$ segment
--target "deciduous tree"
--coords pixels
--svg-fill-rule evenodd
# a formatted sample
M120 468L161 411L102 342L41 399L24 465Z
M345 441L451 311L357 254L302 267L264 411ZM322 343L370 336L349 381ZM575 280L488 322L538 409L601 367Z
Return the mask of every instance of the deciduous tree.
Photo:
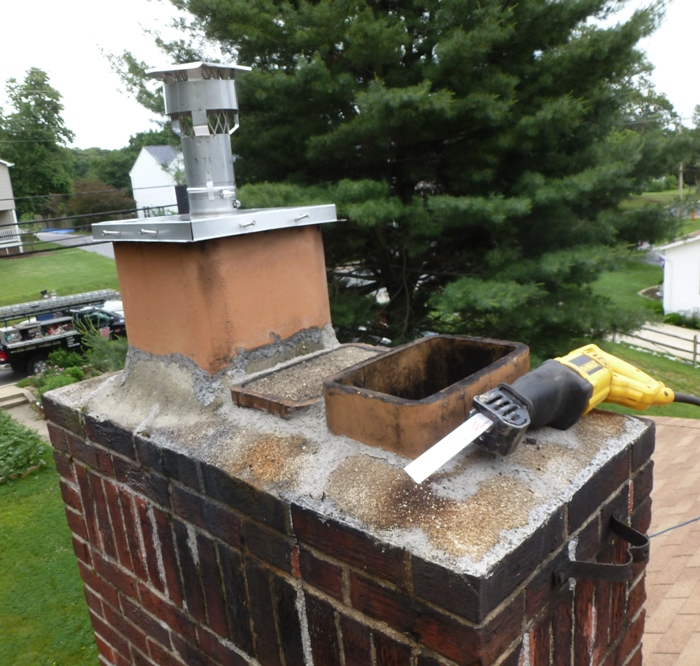
M40 212L46 201L42 196L50 194L70 193L72 178L71 158L64 144L73 140L73 133L66 127L62 117L63 106L60 93L50 85L48 74L39 69L33 68L27 72L23 82L10 78L5 86L11 106L7 112L0 111L0 157L13 163L12 178L14 194L18 198L17 209L20 214Z

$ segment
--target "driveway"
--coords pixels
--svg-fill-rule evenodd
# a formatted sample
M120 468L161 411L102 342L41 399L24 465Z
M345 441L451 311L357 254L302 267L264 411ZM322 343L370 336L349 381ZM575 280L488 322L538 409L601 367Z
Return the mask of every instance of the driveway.
M78 247L86 251L93 252L114 260L114 254L113 243L95 242L91 236L51 232L40 232L35 234L40 240L57 243L65 247Z
M700 331L666 324L648 323L641 329L628 336L615 336L615 342L621 342L690 361L694 361L694 342L696 338L700 342ZM698 359L700 362L700 345L698 345Z

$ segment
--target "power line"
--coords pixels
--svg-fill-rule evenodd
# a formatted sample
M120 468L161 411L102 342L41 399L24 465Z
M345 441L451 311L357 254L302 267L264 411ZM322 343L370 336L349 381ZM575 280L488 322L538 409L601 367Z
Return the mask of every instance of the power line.
M121 192L126 193L129 191L138 191L152 189L172 188L176 185L162 185L160 186L149 186L134 188L116 188L112 189L91 191L68 193L54 193L46 195L33 195L21 197L12 197L0 198L0 201L22 201L26 200L47 198L54 197L68 197L104 193L112 193Z

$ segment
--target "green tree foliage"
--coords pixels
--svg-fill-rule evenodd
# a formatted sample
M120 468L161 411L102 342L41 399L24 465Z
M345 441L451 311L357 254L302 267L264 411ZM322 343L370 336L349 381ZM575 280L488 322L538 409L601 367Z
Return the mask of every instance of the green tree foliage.
M130 137L128 145L122 148L114 150L109 150L97 148L81 149L72 149L73 166L76 179L98 179L112 186L126 191L131 189L131 183L129 173L142 147L146 146L167 144L179 147L179 140L169 127L169 123L165 123L163 128L155 130L144 131Z
M619 213L619 203L654 177L668 173L674 160L670 106L644 79L650 68L635 45L655 28L659 7L637 11L625 23L601 23L623 3L614 0L420 0L410 3L393 0L261 0L171 0L192 16L190 31L215 42L234 59L255 69L240 78L241 129L233 136L242 201L246 207L335 201L345 222L324 228L335 321L347 338L362 335L399 342L431 330L522 339L544 355L565 350L573 337L595 335L632 325L634 320L589 289L598 274L625 259L619 244L658 239L672 232L667 216L647 212ZM133 56L125 62L134 91L153 91L139 82L139 63ZM172 57L182 61L192 57L184 42L161 44ZM389 299L380 305L374 295L384 288Z
M70 216L85 215L92 213L104 213L113 211L135 209L135 201L123 191L96 178L76 179L73 184L74 196L70 197L65 206L66 214ZM108 218L104 216L86 217L72 220L74 226L80 226L102 222L108 219L114 219L121 216L113 215ZM134 217L126 213L120 217Z
M31 68L22 82L12 79L7 80L6 90L10 103L9 113L0 109L0 157L14 164L11 174L15 197L19 199L17 209L20 215L42 212L45 200L41 198L29 199L22 198L53 193L70 193L72 177L71 159L65 144L73 140L73 134L65 125L61 115L63 108L61 94L50 85L48 75L40 69Z

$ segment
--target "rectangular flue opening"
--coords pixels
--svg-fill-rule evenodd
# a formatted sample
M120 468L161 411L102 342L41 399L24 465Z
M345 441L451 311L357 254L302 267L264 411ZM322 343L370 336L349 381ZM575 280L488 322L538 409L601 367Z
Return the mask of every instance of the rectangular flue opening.
M369 390L407 400L423 400L486 369L515 350L516 346L479 340L439 336L427 339L394 353L390 353L343 377L339 383Z

